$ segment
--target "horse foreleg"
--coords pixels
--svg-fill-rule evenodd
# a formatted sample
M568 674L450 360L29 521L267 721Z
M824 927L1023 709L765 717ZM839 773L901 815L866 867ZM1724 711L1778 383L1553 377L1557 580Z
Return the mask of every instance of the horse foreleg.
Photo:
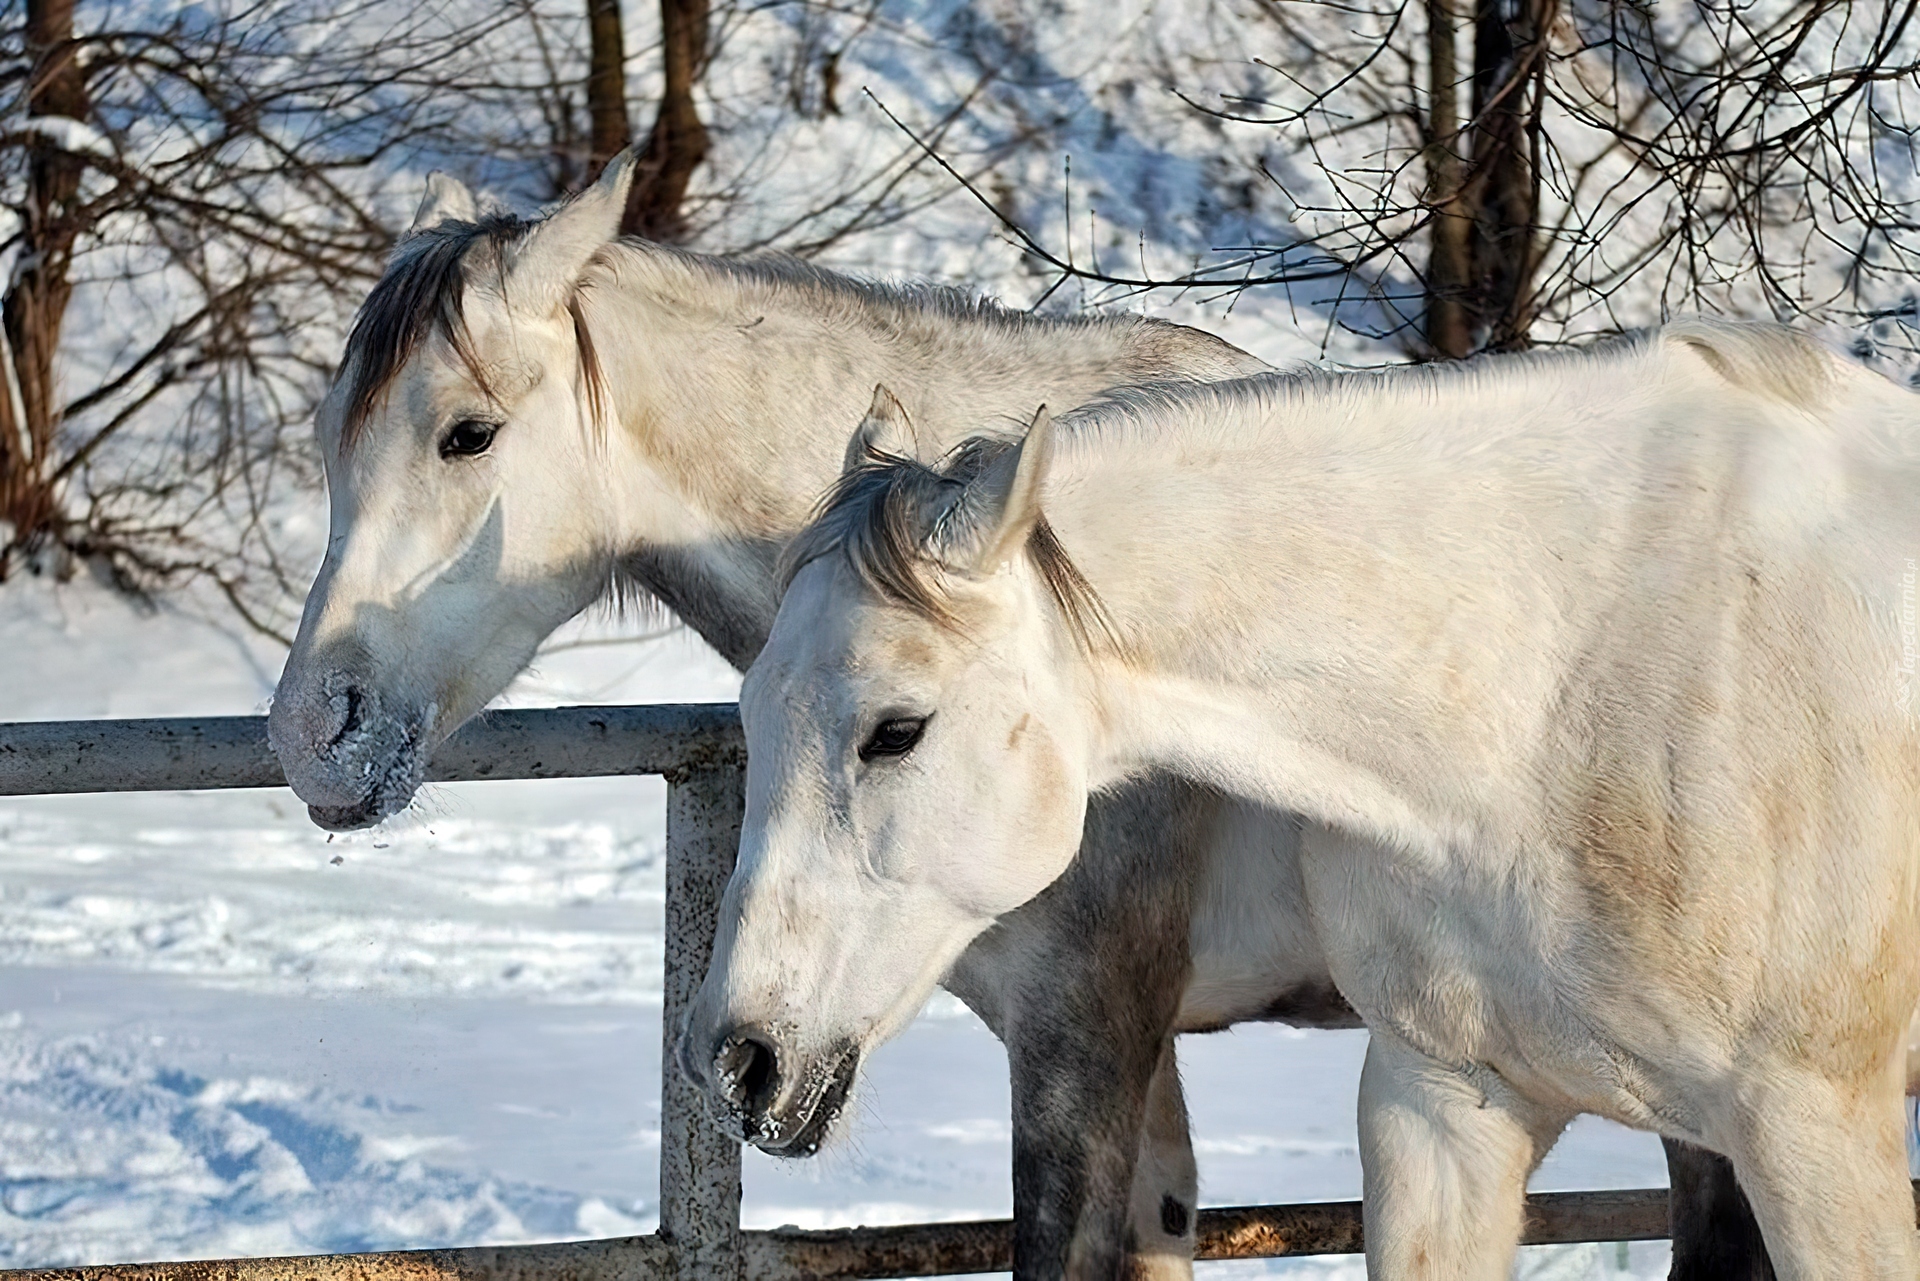
M1169 1281L1190 1275L1195 1176L1171 1042L1173 1024L1190 975L1191 869L1211 816L1206 793L1164 785L1098 796L1089 808L1082 854L1059 880L977 939L946 979L947 986L973 1008L1006 1045L1012 1090L1015 1277L1039 1281L1113 1281L1120 1277Z
M1776 1281L1756 1219L1727 1157L1675 1139L1664 1139L1670 1182L1670 1229L1673 1255L1668 1281Z
M1714 1144L1727 1150L1765 1236L1767 1251L1782 1281L1909 1281L1920 1274L1920 1239L1916 1238L1913 1190L1908 1175L1904 1110L1899 1082L1891 1071L1872 1081L1837 1082L1815 1074L1782 1070L1776 1063L1771 1070L1753 1070L1738 1086L1735 1115Z
M1197 1200L1197 1171L1192 1150L1189 1123L1171 1037L1162 1050L1151 1085L1133 1180L1128 1233L1127 1281L1185 1281L1191 1277Z
M1664 1139L1670 1181L1670 1229L1672 1241L1672 1262L1668 1281L1775 1281L1776 1276L1750 1203L1737 1181L1732 1162L1717 1153L1678 1140ZM1908 1028L1905 1091L1910 1098L1920 1094L1920 1017L1918 1013Z
M1159 1280L1186 1275L1191 1230L1172 1237L1164 1231L1168 1149L1180 1205L1191 1212L1191 1176L1181 1177L1180 1155L1188 1148L1183 1126L1171 1137L1165 1112L1151 1117L1161 1062L1177 1099L1178 1082L1171 1070L1171 1027L1184 979L1183 968L1155 965L1156 939L1135 936L1130 965L1114 965L1113 948L1087 945L1076 956L1056 955L1043 983L1023 984L1018 1000L1010 1004L1006 1039L1013 1089L1015 1244L1016 1278L1110 1281L1120 1277ZM1144 1225L1137 1206L1153 1201ZM1152 1153L1148 1166L1138 1167L1141 1151ZM1184 1107L1172 1119L1184 1122Z
M1369 1277L1384 1281L1506 1281L1522 1234L1526 1179L1570 1118L1518 1096L1489 1068L1464 1071L1431 1059L1375 1028L1362 1070L1359 1120L1364 1179L1364 1217Z

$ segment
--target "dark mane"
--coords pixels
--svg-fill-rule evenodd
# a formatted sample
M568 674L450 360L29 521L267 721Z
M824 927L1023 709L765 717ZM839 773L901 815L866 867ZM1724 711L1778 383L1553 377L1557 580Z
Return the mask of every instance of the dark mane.
M949 555L966 553L986 534L986 514L968 500L969 485L1019 444L1016 440L979 435L957 444L937 468L907 458L876 452L842 475L821 501L815 516L787 548L779 574L783 593L801 567L823 556L839 553L874 591L943 627L960 627L940 576ZM1107 610L1042 516L1034 525L1025 549L1081 650L1090 653L1099 645L1116 654L1125 651Z
M436 328L445 334L456 355L483 393L493 396L487 375L472 347L463 314L472 251L481 246L497 272L504 268L504 250L536 224L508 213L494 213L473 222L450 220L407 237L360 308L347 339L341 372L349 381L341 449L349 451L389 384ZM580 291L576 290L568 301L591 419L604 421L605 387L593 342L585 321Z

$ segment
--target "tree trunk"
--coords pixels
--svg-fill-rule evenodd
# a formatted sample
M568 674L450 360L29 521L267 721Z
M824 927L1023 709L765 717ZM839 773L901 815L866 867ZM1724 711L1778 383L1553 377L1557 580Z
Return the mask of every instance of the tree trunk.
M1458 359L1471 353L1475 344L1470 304L1474 280L1471 240L1473 212L1465 206L1463 144L1459 114L1455 0L1426 0L1429 65L1427 132L1428 206L1432 212L1426 288L1426 339L1433 356Z
M590 60L586 91L591 137L586 183L596 179L609 160L631 142L631 131L625 96L624 44L620 0L587 0L590 41Z
M1528 347L1532 313L1532 280L1538 260L1537 232L1539 192L1534 153L1545 51L1540 45L1548 33L1554 0L1477 0L1473 97L1474 120L1472 162L1475 212L1472 243L1476 278L1475 319L1483 350L1513 350Z
M665 85L658 113L642 154L622 224L622 232L659 240L678 240L687 231L682 207L691 175L708 152L708 136L697 110L692 92L706 65L709 0L661 0Z
M1471 115L1463 126L1459 118L1456 38L1462 19L1455 6L1463 0L1426 0L1429 65L1427 206L1431 212L1430 247L1426 284L1426 341L1431 356L1456 360L1482 350L1512 350L1527 347L1533 315L1533 281L1541 259L1538 235L1539 181L1536 158L1546 38L1557 0L1475 0L1472 16L1473 48Z
M72 287L69 275L72 251L80 229L79 190L86 162L49 135L30 144L21 241L12 284L0 309L0 328L4 329L7 384L0 398L0 519L11 525L0 545L0 577L6 573L7 551L31 548L59 530L60 516L53 477L59 412L53 367ZM26 53L33 70L26 103L29 118L63 117L85 122L89 113L85 80L73 39L74 0L27 0Z

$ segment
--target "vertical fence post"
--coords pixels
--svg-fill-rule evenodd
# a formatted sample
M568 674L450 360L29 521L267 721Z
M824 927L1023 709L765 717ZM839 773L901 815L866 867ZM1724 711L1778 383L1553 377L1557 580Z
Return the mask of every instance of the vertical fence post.
M663 1039L659 1234L672 1250L678 1276L686 1281L742 1281L740 1230L741 1147L718 1131L706 1117L703 1101L678 1069L675 1048L688 1010L710 962L722 893L735 861L744 805L744 771L734 763L689 767L667 775L665 946L662 1025Z

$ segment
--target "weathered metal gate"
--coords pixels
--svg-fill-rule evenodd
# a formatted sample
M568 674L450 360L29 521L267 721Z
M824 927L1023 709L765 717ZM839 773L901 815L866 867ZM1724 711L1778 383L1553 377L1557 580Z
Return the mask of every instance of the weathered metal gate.
M3 1274L10 1277L175 1281L280 1281L295 1278L418 1281L629 1281L662 1278L738 1281L910 1277L1004 1271L1011 1266L1011 1225L1007 1220L825 1230L740 1230L740 1147L705 1122L700 1100L671 1066L673 1041L709 960L722 890L732 866L742 816L744 747L733 705L697 704L495 712L467 726L437 753L428 778L437 782L658 774L668 781L659 1228L646 1236L561 1244L165 1264L128 1264ZM0 796L285 786L261 717L0 723ZM1359 1205L1342 1203L1202 1209L1198 1217L1199 1257L1207 1260L1357 1252L1362 1244ZM1668 1235L1666 1191L1650 1190L1538 1194L1530 1197L1526 1240L1531 1244L1659 1239Z

